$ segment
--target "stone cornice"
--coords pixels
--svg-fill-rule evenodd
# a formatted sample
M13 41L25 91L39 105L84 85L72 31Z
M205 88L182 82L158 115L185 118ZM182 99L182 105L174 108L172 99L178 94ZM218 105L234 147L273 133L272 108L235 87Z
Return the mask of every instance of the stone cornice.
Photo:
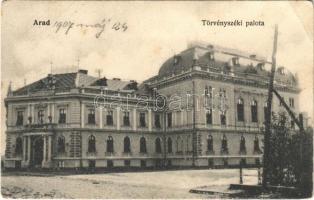
M246 78L242 77L222 74L210 72L195 70L191 70L180 74L166 78L159 81L148 83L153 88L155 87L159 89L164 88L170 85L173 85L186 80L190 80L193 78L198 78L207 80L211 80L219 82L227 83L231 83L236 85L247 86L257 88L266 89L268 88L268 84L266 79L264 78L266 80L258 80L257 78L249 77ZM300 89L296 87L284 86L277 84L276 83L275 88L279 91L295 93L299 93Z

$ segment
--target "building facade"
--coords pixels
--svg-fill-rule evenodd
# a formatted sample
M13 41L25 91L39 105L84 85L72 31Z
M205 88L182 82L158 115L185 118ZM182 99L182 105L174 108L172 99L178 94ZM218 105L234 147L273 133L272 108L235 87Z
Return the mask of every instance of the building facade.
M224 167L237 166L241 162L248 165L260 164L263 151L263 133L269 73L266 69L271 63L257 56L217 46L194 44L187 49L165 61L158 74L138 85L135 81L123 81L117 78L109 79L90 76L85 69L74 73L56 74L48 74L48 76L14 91L10 87L5 101L6 111L6 139L5 168L27 168L31 167L50 168L110 168L121 167L125 168L136 167L140 168L153 167ZM278 67L275 77L275 87L295 113L299 113L298 96L300 90L295 76L282 67ZM284 109L275 97L272 106L274 113ZM292 122L291 129L295 128Z

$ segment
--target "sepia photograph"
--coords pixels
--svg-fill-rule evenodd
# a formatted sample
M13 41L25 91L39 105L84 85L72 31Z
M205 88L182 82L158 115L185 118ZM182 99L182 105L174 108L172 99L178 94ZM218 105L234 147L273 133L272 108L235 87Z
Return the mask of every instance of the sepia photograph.
M297 199L312 198L313 184L313 91L313 4L307 1L129 1L20 1L6 0L1 5L1 197L7 199L229 199Z

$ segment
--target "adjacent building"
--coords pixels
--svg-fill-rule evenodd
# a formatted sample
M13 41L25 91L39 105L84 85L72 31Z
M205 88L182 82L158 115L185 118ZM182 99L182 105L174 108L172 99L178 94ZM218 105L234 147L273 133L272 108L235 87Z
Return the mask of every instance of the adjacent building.
M136 167L140 168L153 167L224 167L237 166L241 162L247 165L260 164L263 151L263 133L269 74L266 68L271 65L266 59L235 50L211 45L192 44L187 49L165 61L158 74L139 84L135 81L123 81L117 78L109 79L89 75L87 70L80 70L74 73L52 74L14 91L10 87L5 101L6 111L6 139L5 168L27 168L31 167L50 168L110 168L121 167L125 168ZM275 87L295 113L299 112L298 95L300 91L296 77L282 67L277 67L275 78ZM284 109L278 99L273 98L273 111L277 112ZM291 123L292 130L295 124Z

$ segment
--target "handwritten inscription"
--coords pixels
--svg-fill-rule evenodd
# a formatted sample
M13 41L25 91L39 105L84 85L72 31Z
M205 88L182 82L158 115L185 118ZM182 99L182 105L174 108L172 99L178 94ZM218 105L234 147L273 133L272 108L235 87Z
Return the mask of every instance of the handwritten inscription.
M114 31L118 31L125 32L128 28L128 26L126 22L112 21L114 20L108 19L103 19L102 21L95 23L90 24L78 23L71 21L56 21L53 26L55 29L55 33L64 33L66 36L71 31L74 29L94 29L96 32L95 36L96 38L100 38L103 33L106 29L110 29Z

